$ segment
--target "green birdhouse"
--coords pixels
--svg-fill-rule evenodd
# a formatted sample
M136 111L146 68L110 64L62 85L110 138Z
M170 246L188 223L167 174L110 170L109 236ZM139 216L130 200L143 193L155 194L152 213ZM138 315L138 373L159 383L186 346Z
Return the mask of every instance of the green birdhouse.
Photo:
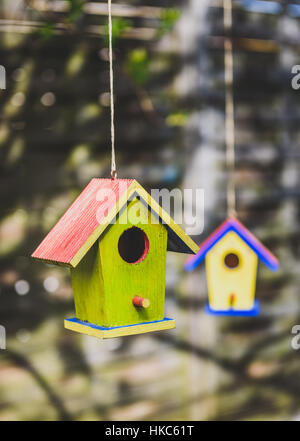
M164 316L166 259L167 250L183 253L196 254L199 248L135 180L129 179L93 179L50 232L32 255L36 259L51 263L70 267L75 304L76 318L65 319L65 328L101 338L108 338L174 328L175 321Z

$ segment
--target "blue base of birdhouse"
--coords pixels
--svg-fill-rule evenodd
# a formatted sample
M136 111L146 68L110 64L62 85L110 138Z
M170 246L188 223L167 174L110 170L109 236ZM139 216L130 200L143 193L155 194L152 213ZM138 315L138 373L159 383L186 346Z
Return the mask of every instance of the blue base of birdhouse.
M156 331L170 329L175 328L175 320L169 318L165 318L161 320L128 325L124 326L108 327L104 327L96 325L86 322L80 320L75 317L69 319L65 319L64 324L65 328L73 331L96 337L105 339L130 335L139 334Z
M255 300L253 308L248 310L237 310L233 309L223 310L216 310L211 308L208 303L206 304L204 309L206 313L211 315L230 316L256 316L259 314L260 310L259 301Z

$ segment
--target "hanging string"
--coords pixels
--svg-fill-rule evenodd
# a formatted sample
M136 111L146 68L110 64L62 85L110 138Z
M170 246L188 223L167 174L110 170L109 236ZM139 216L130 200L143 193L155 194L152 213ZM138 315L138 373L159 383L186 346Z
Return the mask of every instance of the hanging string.
M113 60L112 37L112 17L111 4L111 0L108 0L108 20L109 42L109 61L110 69L109 67L110 85L110 98L111 120L111 149L112 153L111 158L111 178L113 179L117 178L116 162L115 155L115 138L114 115L114 87L113 64Z
M235 177L235 139L234 108L233 85L233 48L231 35L232 29L232 0L223 0L224 20L224 29L225 33L224 48L225 83L225 132L226 154L226 164L228 173L227 192L227 213L229 217L236 215L236 200Z

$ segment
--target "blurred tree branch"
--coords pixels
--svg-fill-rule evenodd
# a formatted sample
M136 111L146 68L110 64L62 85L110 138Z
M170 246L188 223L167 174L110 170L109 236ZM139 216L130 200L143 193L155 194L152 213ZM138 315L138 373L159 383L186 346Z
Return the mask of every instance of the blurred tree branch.
M72 420L72 416L66 408L63 402L46 380L26 357L22 353L10 349L4 350L4 357L11 361L17 366L27 371L41 388L45 393L49 401L57 411L60 420L65 421Z

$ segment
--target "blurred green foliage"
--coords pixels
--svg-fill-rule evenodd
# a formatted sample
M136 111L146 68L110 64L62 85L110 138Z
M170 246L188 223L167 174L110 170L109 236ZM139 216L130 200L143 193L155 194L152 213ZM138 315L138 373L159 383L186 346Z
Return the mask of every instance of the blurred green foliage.
M149 77L149 59L148 54L145 48L139 48L135 49L128 54L126 66L129 74L135 83L140 86L146 83Z
M54 27L54 23L50 22L45 22L41 27L39 30L40 35L42 38L42 40L46 41L50 39L53 35Z
M166 121L167 125L172 126L170 127L175 126L180 127L185 125L187 121L188 117L188 113L183 111L176 111L178 112L171 113L167 116Z
M71 23L73 23L81 16L83 7L86 2L84 1L86 0L67 0L70 6L70 8L68 14L66 18L66 22Z
M121 37L128 30L132 27L132 24L130 20L122 18L113 18L112 21L112 41L113 45L116 44L117 39ZM105 29L105 43L107 47L109 43L109 31L108 24L106 24Z
M162 11L160 19L160 24L158 30L158 36L160 37L171 30L180 17L180 10L176 8L169 8Z

